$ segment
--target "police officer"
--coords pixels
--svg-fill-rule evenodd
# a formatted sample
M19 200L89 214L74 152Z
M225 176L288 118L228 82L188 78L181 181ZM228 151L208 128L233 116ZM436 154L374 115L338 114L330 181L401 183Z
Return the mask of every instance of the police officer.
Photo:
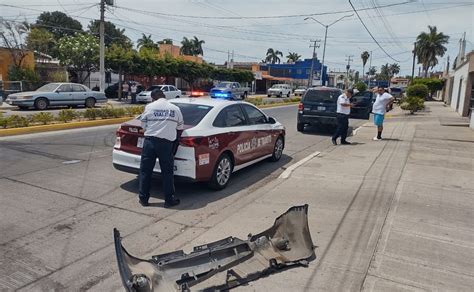
M337 138L341 137L341 145L347 145L352 144L346 140L349 123L349 118L351 105L350 100L353 94L353 89L347 89L344 94L340 95L337 100L337 109L336 113L337 123L337 127L336 131L332 137L332 143L337 146Z
M143 206L149 206L150 189L151 179L156 160L158 157L160 166L163 183L163 187L165 198L165 207L171 207L179 204L180 200L175 197L174 178L174 154L175 144L179 138L176 130L182 130L184 123L182 114L179 108L168 101L163 93L160 89L156 89L151 92L151 97L154 101L146 106L144 111L140 118L145 137L141 157L139 176L139 203Z

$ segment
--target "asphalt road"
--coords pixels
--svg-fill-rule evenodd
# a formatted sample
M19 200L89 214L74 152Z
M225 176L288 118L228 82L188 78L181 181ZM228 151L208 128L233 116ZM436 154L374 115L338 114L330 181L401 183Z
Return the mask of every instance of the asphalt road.
M147 247L143 244L148 240L161 240L157 238L147 238L148 234L140 234L140 230L161 222L169 225L169 233L184 228L193 228L206 218L220 212L237 200L245 197L274 179L290 165L312 153L332 147L329 134L309 130L303 134L296 131L296 105L264 110L271 116L283 123L287 129L286 147L282 158L278 163L262 162L236 173L226 189L218 192L209 190L206 185L177 182L176 190L183 203L174 209L163 209L160 181L155 179L151 200L152 208L142 208L137 201L137 180L135 175L115 171L111 163L111 151L114 143L116 126L109 126L30 135L0 139L0 274L0 289L41 290L68 290L93 289L96 285L117 271L112 246L112 227L119 226L124 236L137 236L136 245L128 247L145 252ZM351 127L357 127L366 121L362 120L351 120Z

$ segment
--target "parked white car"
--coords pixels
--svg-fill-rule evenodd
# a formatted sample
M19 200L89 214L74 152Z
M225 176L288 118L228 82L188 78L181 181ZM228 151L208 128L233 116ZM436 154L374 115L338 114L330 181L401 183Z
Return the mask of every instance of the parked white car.
M294 95L297 96L303 96L307 89L307 87L305 86L300 86L294 91Z
M159 89L163 92L167 99L170 99L179 98L182 96L182 92L174 86L172 85L152 85L144 91L140 92L136 97L136 101L140 103L148 103L152 101L151 96L151 92L155 89Z
M280 97L287 96L285 97L290 97L292 91L292 87L290 85L284 84L274 84L269 90L268 88L267 95L268 97L275 96Z

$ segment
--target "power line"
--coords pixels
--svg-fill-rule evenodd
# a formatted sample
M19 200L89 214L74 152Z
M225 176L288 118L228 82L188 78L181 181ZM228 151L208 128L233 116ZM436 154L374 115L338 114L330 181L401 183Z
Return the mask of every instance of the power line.
M125 9L129 11L137 11L152 14L163 16L167 16L183 18L202 19L219 19L224 20L247 19L267 19L290 18L295 18L325 15L338 14L351 12L353 10L343 10L337 11L306 14L283 15L265 16L212 16L187 15L153 12L135 9L127 7L115 6L117 8ZM383 5L377 6L376 8L385 8L397 6L412 3L416 0L410 0L408 1L402 2ZM365 8L361 10L370 10L374 8Z
M386 51L379 43L372 34L363 21L360 16L358 12L355 8L351 2L351 0L349 0L349 4L350 4L353 10L356 14L362 24L371 37L374 41L385 54L390 58L396 62L400 62L399 61L395 59L387 52Z

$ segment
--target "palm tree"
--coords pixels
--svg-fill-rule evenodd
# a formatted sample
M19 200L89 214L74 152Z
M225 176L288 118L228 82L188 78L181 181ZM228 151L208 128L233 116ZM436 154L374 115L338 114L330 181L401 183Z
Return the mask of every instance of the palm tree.
M298 61L301 57L302 56L295 52L289 52L287 56L285 57L289 60L286 62L290 63L294 63Z
M416 43L416 53L419 63L422 64L425 78L426 77L430 68L432 68L438 64L438 60L437 57L443 57L447 49L444 44L448 44L449 36L445 35L441 32L438 33L436 26L428 26L429 32L422 32L418 35Z
M137 40L137 46L140 50L142 48L153 49L158 49L158 44L157 44L152 40L151 35L146 36L143 32L141 38Z
M369 60L370 55L368 51L364 51L363 53L362 51L361 58L363 62L363 72L362 76L364 76L365 72L365 66L367 62L368 58Z
M369 68L368 73L371 77L372 76L376 74L377 73L377 69L373 66Z
M344 74L340 74L338 77L338 80L344 80L346 76Z
M266 56L266 61L271 63L273 64L282 62L281 61L281 59L277 56L283 57L283 53L281 51L275 50L271 48L270 47L267 51Z
M183 39L181 43L180 53L184 55L187 55L192 56L194 52L194 47L193 40L188 39L187 37L183 37Z
M206 42L203 40L199 40L195 35L194 37L191 41L193 46L193 55L197 56L199 55L203 55L203 50L202 45Z
M389 66L390 76L392 77L396 75L400 72L400 65L398 63L394 63Z
M160 41L158 41L158 44L168 44L173 45L173 40L169 38L166 38Z

